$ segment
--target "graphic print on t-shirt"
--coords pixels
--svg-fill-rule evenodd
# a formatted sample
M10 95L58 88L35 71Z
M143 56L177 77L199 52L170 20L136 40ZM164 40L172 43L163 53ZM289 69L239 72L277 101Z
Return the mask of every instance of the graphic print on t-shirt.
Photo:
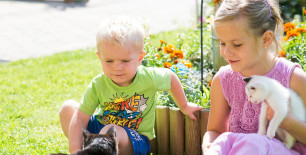
M142 113L146 108L147 106L146 101L149 100L142 95L140 95L135 93L135 95L129 98L125 99L127 97L123 97L122 93L119 97L116 93L113 98L109 98L113 101L109 102L105 102L104 104L106 107L104 110L103 116L100 117L104 125L105 124L116 124L121 126L125 126L131 129L136 130L138 129L139 125L142 121L143 118L141 117Z

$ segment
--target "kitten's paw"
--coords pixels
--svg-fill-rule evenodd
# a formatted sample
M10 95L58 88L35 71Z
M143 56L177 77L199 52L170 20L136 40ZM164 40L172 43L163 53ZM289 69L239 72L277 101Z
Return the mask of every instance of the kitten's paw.
M275 132L268 132L267 134L268 138L273 139L271 138L275 137Z
M257 133L261 135L265 135L266 134L266 130L260 129L259 129Z
M288 136L287 134L287 137L285 137L284 143L287 148L290 149L291 149L294 144L296 140L290 135Z
M294 144L291 144L285 143L286 148L291 149L293 145Z

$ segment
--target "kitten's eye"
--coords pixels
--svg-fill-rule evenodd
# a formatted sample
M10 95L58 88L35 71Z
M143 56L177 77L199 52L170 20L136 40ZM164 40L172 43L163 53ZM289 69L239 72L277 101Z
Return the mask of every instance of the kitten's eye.
M251 90L256 90L256 88L254 87L250 87Z

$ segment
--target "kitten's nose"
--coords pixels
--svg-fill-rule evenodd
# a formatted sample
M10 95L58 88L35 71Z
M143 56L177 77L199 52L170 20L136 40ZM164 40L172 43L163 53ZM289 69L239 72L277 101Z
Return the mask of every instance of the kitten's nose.
M253 78L249 77L247 78L242 79L247 83Z

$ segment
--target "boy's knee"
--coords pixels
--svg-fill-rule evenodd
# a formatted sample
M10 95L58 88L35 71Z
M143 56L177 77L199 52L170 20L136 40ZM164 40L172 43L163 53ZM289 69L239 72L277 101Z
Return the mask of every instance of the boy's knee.
M59 113L60 116L64 115L68 113L74 113L74 112L78 107L79 103L73 100L68 100L64 102L61 107Z

